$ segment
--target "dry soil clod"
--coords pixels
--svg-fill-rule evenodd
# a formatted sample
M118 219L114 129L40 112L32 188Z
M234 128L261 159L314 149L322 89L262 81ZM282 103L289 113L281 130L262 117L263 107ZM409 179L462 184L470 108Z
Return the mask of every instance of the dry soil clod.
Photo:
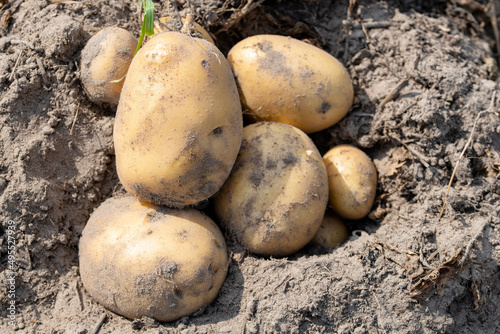
M498 206L493 209L491 215L480 223L477 231L467 244L465 248L461 248L450 258L446 260L440 265L435 268L422 278L420 278L425 271L417 274L412 277L412 281L417 281L410 287L410 295L412 298L419 299L429 296L437 288L442 288L448 279L453 278L460 274L460 273L474 264L468 264L470 253L474 244L480 237L483 233L484 229L488 226L491 221L500 214L500 206ZM481 297L478 289L477 288L477 282L473 281L471 285L476 308L478 308L481 303ZM420 261L424 255L420 254ZM426 261L421 263L427 266Z
M498 115L498 113L494 111L495 100L496 96L496 91L494 91L492 95L490 105L487 109L482 111L478 113L474 121L472 129L469 137L456 163L449 181L442 208L438 219L441 219L443 215L446 206L447 200L452 183L457 169L460 161L472 141L475 130L479 119L483 114L488 113L494 113Z
M497 206L489 217L481 222L478 229L476 233L467 244L464 255L461 260L460 262L460 266L464 266L469 257L472 247L474 244L479 238L483 233L484 229L491 223L494 218L494 217L498 217L500 213L500 206Z

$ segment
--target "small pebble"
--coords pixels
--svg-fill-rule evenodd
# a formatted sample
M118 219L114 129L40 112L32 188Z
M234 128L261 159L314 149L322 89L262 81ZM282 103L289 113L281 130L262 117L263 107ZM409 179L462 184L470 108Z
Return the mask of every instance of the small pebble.
M60 243L64 245L67 244L68 240L66 235L64 234L60 234L57 238Z
M113 123L109 122L105 124L103 128L103 131L106 136L112 136L113 134Z
M48 122L48 125L52 128L53 128L58 125L59 121L59 119L55 118L50 118Z
M400 25L400 29L403 31L408 31L412 28L411 27L410 23L406 22L405 22Z
M97 196L94 190L89 190L87 193L87 198L92 201L96 200L97 198Z
M47 125L48 126L46 126L42 129L42 133L45 135L49 135L54 133L56 131L53 128Z
M76 334L86 334L88 333L87 329L83 328L85 327L81 327L77 329Z

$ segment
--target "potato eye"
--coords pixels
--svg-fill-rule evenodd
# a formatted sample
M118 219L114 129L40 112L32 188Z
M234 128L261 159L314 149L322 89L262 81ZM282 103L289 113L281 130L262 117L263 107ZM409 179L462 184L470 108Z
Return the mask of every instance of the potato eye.
M183 298L183 294L182 290L178 289L175 289L174 291L174 295L175 294L177 298L181 299Z
M216 135L214 136L218 136L223 133L221 132L223 131L221 127L218 127L216 128L213 130L212 129L212 134Z

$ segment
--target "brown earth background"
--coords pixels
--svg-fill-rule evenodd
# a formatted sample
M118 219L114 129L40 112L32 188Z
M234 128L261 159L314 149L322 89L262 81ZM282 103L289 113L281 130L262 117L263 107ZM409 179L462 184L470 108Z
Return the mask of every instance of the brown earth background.
M295 255L280 259L266 259L245 253L237 244L228 239L230 262L227 278L215 302L195 314L173 323L159 323L151 319L128 320L110 312L92 300L83 287L78 272L78 240L91 213L104 199L124 193L116 174L112 135L115 109L90 103L85 95L79 79L80 52L88 39L103 27L118 26L140 34L140 19L136 0L81 1L2 0L0 18L0 333L39 333L125 333L500 333L500 131L498 69L493 8L500 11L499 1L366 1L277 1L235 1L203 0L155 1L157 16L192 13L197 21L208 28L223 53L245 36L263 33L287 35L310 42L330 52L348 68L355 86L355 103L347 116L332 128L310 135L323 155L333 145L347 143L360 147L373 159L379 174L376 203L369 217L349 224L350 238L340 247L330 251L309 245ZM9 325L10 290L8 252L9 230L15 230L15 326ZM458 162L443 217L439 219L449 180Z

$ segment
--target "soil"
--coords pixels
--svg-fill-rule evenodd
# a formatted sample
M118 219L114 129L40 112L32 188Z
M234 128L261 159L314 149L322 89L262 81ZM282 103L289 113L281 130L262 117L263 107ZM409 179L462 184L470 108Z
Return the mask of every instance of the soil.
M323 154L333 145L346 143L360 147L373 159L378 171L377 200L369 217L349 224L350 238L341 246L330 251L310 245L287 258L263 258L246 253L228 238L230 264L227 278L216 300L195 314L172 323L160 323L148 318L131 321L104 309L87 294L79 278L78 243L81 232L94 209L107 198L125 193L116 176L112 136L115 108L90 103L79 80L80 53L88 38L105 26L118 26L139 33L140 21L135 0L78 1L10 0L0 10L0 274L0 333L96 333L185 333L500 333L500 130L498 70L491 35L492 27L482 16L455 5L458 1L358 0L349 12L349 1L200 1L154 2L159 15L193 12L195 20L209 29L223 53L245 36L261 33L290 35L322 47L343 62L354 80L356 99L351 111L339 124L311 136ZM10 246L15 245L14 257L9 257ZM439 213L448 194L442 218ZM447 193L450 177L454 179Z

